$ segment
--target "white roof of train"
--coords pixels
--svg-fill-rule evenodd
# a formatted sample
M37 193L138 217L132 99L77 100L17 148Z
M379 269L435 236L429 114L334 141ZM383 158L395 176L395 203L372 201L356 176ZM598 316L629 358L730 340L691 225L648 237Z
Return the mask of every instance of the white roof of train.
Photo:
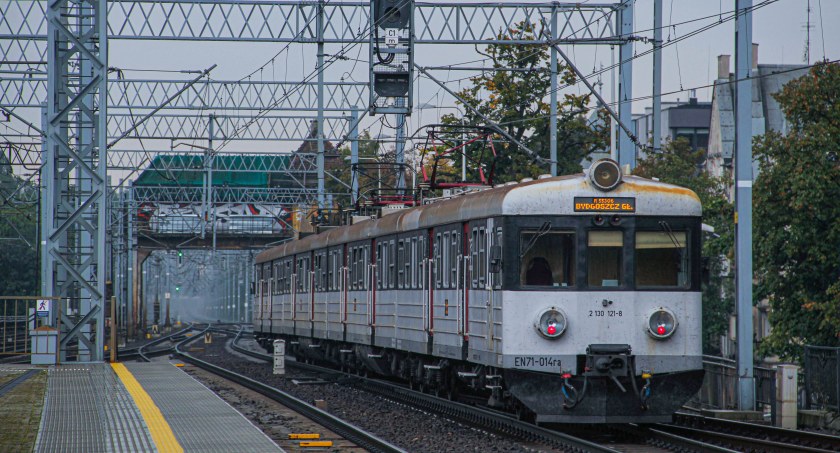
M607 198L627 197L635 199L635 213L607 213L611 214L644 216L700 216L702 212L700 201L695 192L682 187L633 176L623 176L621 185L607 192L596 189L585 175L577 174L537 180L513 185L507 185L467 194L428 205L420 206L372 220L330 230L326 232L283 244L260 253L255 260L259 263L300 252L385 235L482 218L499 216L564 215L594 215L595 212L574 212L574 197L586 197Z

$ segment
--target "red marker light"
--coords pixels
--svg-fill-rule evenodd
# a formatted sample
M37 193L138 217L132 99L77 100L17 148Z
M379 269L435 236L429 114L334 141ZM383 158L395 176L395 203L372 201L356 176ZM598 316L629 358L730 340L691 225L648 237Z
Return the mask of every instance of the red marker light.
M657 328L657 334L661 335L665 335L666 333L666 329L664 325L659 325Z
M567 379L571 378L571 373L566 372L568 373L563 373L560 378Z
M556 326L554 324L550 324L547 328L547 331L548 335L555 335L557 332Z

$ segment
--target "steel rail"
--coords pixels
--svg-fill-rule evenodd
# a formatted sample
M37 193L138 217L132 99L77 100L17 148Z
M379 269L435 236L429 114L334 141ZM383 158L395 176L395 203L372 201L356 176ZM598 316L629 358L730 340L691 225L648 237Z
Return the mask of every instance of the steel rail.
M744 449L752 451L759 451L771 453L796 453L800 452L809 453L832 453L838 451L792 444L784 442L768 440L750 436L739 435L703 429L680 426L668 425L655 425L656 429L650 429L654 431L664 432L692 439L706 443L710 442L740 451Z
M693 428L709 431L721 432L725 434L748 437L757 437L767 441L788 445L794 451L840 451L840 436L836 436L819 433L781 428L775 426L763 425L739 421L720 419L679 412L674 415L674 425L660 425L661 429L666 430L670 427L675 425L680 427ZM815 450L796 450L797 446L817 449Z
M181 340L177 337L182 337L191 330L196 330L193 324L189 324L187 327L178 331L154 340L137 348L137 358L145 362L151 362L150 357L165 355L172 352L173 350L172 346L161 350L152 351L147 349L156 346L167 341L176 341Z
M259 393L307 417L368 451L387 453L404 452L406 451L379 438L372 434L342 420L305 402L275 388L205 361L199 359L182 350L181 347L200 337L198 336L186 338L175 345L174 349L177 356L185 361ZM203 332L211 331L208 327Z

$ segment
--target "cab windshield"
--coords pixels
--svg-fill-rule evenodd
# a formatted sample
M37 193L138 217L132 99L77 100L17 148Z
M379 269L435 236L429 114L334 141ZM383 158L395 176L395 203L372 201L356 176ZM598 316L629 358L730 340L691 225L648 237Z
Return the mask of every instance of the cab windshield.
M537 231L522 231L520 235L520 286L564 287L573 286L575 279L575 232L551 230L547 223Z
M684 288L690 286L689 258L687 246L688 235L686 231L673 231L669 229L665 231L636 231L635 260L636 264L635 277L637 287L677 287Z

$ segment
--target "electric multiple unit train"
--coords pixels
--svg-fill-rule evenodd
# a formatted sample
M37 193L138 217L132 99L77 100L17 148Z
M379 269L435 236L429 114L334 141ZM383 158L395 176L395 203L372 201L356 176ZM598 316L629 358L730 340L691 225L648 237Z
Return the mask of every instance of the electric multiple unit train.
M305 360L330 362L345 369L403 379L413 387L453 398L462 393L484 396L490 406L509 410L540 423L608 423L669 421L672 414L700 388L703 377L701 354L701 207L698 197L689 189L622 174L616 162L606 159L595 162L587 173L500 186L366 220L274 247L257 255L254 318L255 336L268 347L273 339L285 339L287 351Z

